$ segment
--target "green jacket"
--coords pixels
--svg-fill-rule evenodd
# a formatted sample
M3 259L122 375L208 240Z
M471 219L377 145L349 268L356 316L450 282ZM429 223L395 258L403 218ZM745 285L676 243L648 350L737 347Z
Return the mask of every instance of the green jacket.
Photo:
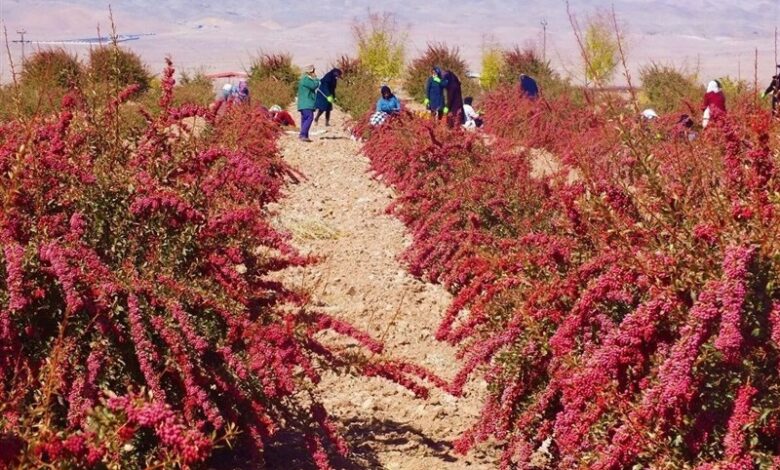
M316 99L315 91L319 85L319 80L304 74L299 81L297 99L297 106L298 110L315 109L315 97Z

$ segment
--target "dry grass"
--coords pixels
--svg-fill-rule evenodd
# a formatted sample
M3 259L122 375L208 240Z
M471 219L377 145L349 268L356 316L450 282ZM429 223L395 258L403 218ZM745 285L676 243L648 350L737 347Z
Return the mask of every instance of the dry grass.
M338 230L330 226L318 218L299 214L295 214L283 219L277 219L278 224L291 233L296 239L303 240L335 240L340 238L343 234Z

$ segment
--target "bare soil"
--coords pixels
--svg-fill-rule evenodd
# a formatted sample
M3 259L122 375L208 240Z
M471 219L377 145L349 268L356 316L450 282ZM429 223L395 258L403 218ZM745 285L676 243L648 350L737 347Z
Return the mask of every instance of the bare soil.
M317 308L348 321L385 342L386 355L411 361L429 368L446 379L451 379L459 369L454 347L436 341L433 334L452 297L440 286L420 281L407 273L397 258L411 242L403 224L384 211L394 196L390 189L370 177L368 159L360 154L360 144L351 139L339 111L334 111L333 127L316 126L312 128L312 143L299 142L296 135L284 135L280 143L285 159L305 175L306 179L289 187L287 195L275 209L277 225L293 234L293 242L301 251L322 257L320 263L304 268L283 272L284 281L310 290ZM456 398L435 389L428 400L417 399L407 390L386 380L330 374L324 376L320 387L325 405L339 422L352 446L353 456L342 467L353 469L396 469L411 470L458 469L496 469L496 451L490 446L473 451L467 456L456 455L450 445L478 416L486 384L480 380L471 381L464 397ZM268 457L271 468L308 468L291 465L288 454Z

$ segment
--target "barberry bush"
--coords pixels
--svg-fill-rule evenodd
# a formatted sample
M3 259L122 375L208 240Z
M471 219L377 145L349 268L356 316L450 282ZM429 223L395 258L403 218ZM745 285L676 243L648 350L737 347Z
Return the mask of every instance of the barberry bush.
M123 88L136 85L135 97L149 88L152 79L152 75L147 65L142 60L138 54L131 50L112 44L94 48L90 50L86 76L91 85L97 87L107 87L116 93Z
M778 226L777 124L750 99L740 100L728 116L722 114L695 140L666 120L640 123L630 110L618 104L574 106L564 97L545 102L511 99L511 90L500 89L483 101L490 139L408 114L368 132L364 149L378 177L394 187L399 195L388 209L408 225L414 240L403 256L412 273L446 285L456 296L438 328L437 339L461 346L462 368L448 387L457 394L472 376L487 380L490 392L480 419L455 442L462 453L491 438L503 444L502 468L611 469L662 468L730 469L775 468L780 464L779 431L780 292L777 286L780 252L775 236ZM534 173L538 159L554 161L551 172Z
M316 385L323 370L350 371L397 381L422 397L428 392L425 381L444 386L423 369L382 357L382 345L350 325L307 307L307 296L271 278L273 272L313 261L298 254L269 221L268 204L278 199L290 170L276 148L278 129L257 107L234 105L217 113L195 105L173 106L174 71L170 63L163 73L158 114L142 110L147 125L141 129L122 124L119 108L139 87L132 85L100 106L91 105L77 89L66 95L58 114L0 124L0 445L0 468L189 468L204 465L221 449L228 449L237 466L262 467L264 450L281 431L300 433L319 469L330 468L332 457L347 454L347 444L317 398ZM343 349L323 339L325 329L363 347Z
M297 83L300 76L300 71L293 63L292 55L285 53L264 53L254 59L250 66L248 83L251 98L267 107L278 105L284 108L291 104L295 98Z

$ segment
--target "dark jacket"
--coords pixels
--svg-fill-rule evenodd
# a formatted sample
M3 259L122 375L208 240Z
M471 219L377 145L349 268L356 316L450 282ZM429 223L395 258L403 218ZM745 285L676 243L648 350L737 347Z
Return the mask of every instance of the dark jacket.
M539 94L539 90L536 81L531 77L527 75L520 75L520 83L521 95L528 98L533 100L537 99Z
M445 83L446 97L446 105L449 109L450 116L454 119L459 120L460 124L465 124L465 116L463 110L463 99L460 80L451 70L444 73L443 82Z
M780 95L780 75L774 75L771 82L764 92L765 95L769 95L771 93L773 97Z
M425 89L426 95L426 99L428 100L427 109L434 111L441 111L445 106L444 91L448 83L439 75L435 78L439 78L437 82L432 76L428 78Z
M779 74L772 77L772 80L770 84L764 92L764 95L771 95L772 111L773 115L778 115L778 101L780 101L780 74Z
M316 94L315 103L316 110L329 111L333 109L333 104L327 100L327 96L332 96L335 100L336 94L337 80L336 75L341 75L341 70L334 68L323 76L320 80L320 85Z

